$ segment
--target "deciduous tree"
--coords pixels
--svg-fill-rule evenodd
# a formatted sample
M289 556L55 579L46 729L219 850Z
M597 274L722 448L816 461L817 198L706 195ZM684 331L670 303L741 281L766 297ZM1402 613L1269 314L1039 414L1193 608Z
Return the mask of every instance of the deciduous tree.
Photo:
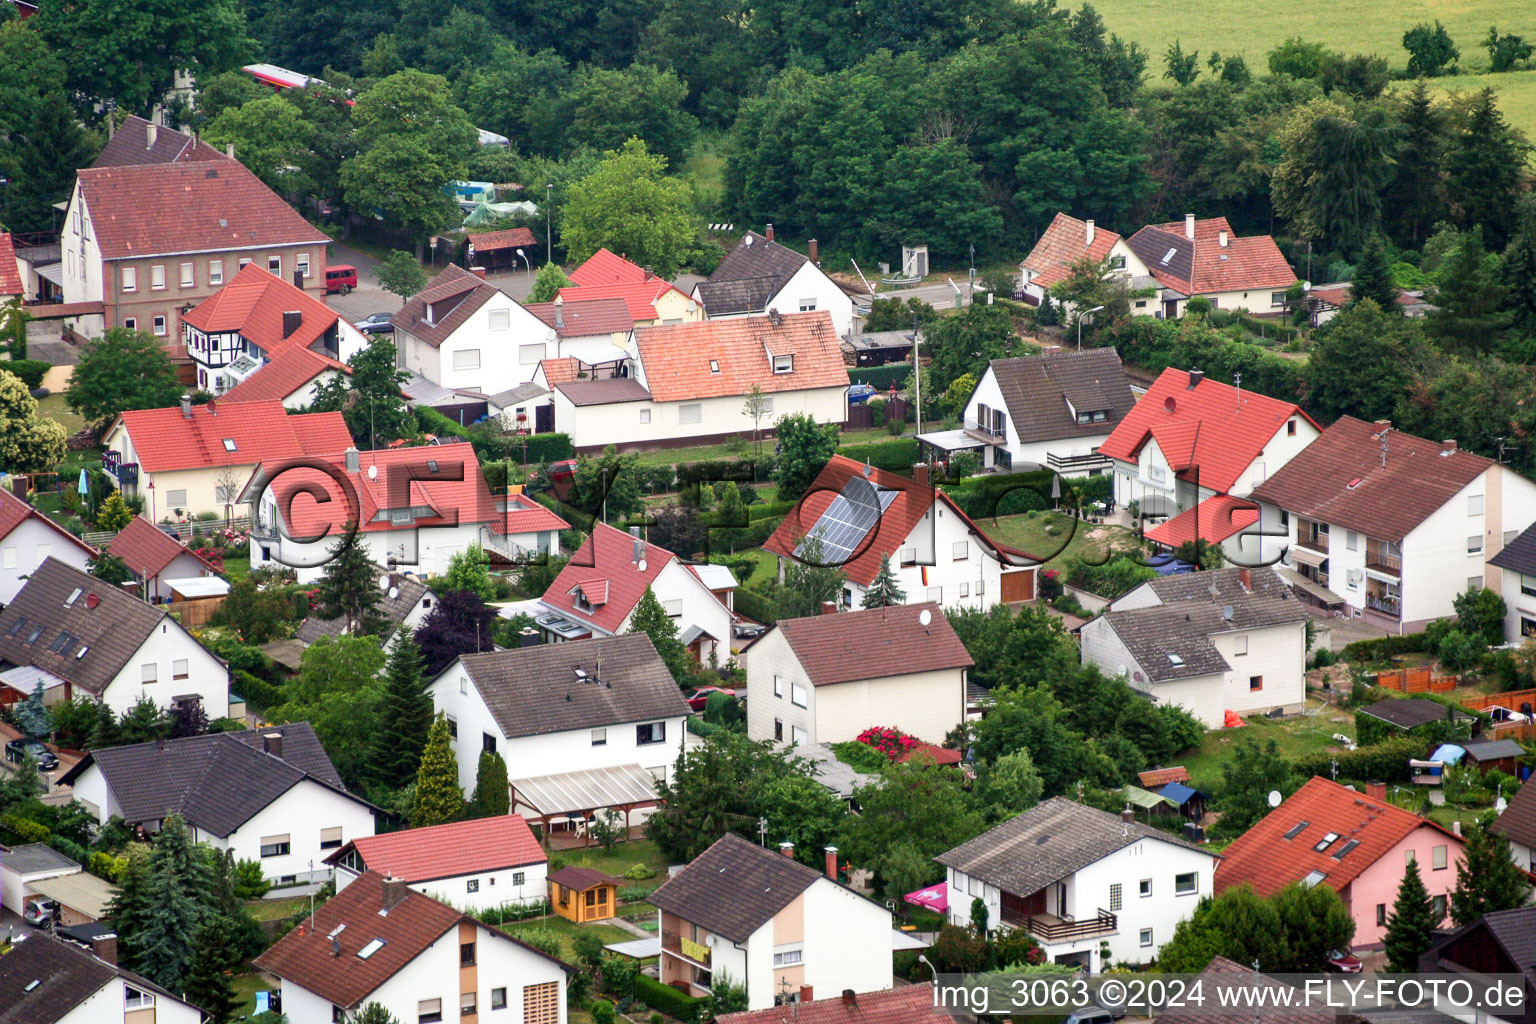
M695 240L695 210L691 189L684 180L666 175L667 158L650 152L642 140L631 138L616 150L606 152L602 164L572 186L565 206L562 240L571 259L580 263L601 247L626 254L631 260L651 268L658 276L670 279L687 259Z
M1212 829L1212 834L1226 837L1240 835L1270 811L1268 795L1272 790L1287 796L1295 784L1290 768L1280 755L1278 746L1272 738L1263 744L1251 737L1244 737L1235 743L1230 757L1222 762L1223 785L1217 794L1216 805L1223 815Z
M551 261L546 263L538 269L528 301L536 303L553 301L559 294L560 289L570 286L570 279L559 265Z
M294 103L282 96L268 95L225 110L210 122L205 131L205 140L220 149L233 144L235 157L261 181L280 195L289 193L310 194L316 187L304 171L307 155L311 150L315 130Z
M430 679L445 669L457 655L489 651L494 647L496 610L486 605L479 595L464 591L448 591L441 595L416 632L416 640L420 647L424 661L426 677Z
M385 255L377 270L380 287L400 298L403 303L428 285L427 274L412 254L399 250L392 250Z
M464 591L476 594L484 600L491 600L495 595L496 587L490 576L487 557L484 550L478 542L472 542L462 550L451 556L444 577L442 589Z
M779 417L775 424L778 440L778 457L775 467L775 476L780 500L800 500L830 459L837 446L837 430L834 424L819 424L808 414L794 413Z
M1418 23L1404 33L1403 46L1410 54L1407 67L1409 77L1435 77L1445 73L1449 65L1458 62L1459 52L1444 25L1437 19L1432 27L1427 23Z
M80 361L74 368L66 398L68 406L92 423L102 423L127 410L161 408L174 405L184 390L165 348L155 337L145 332L114 326L81 348Z
M677 626L667 614L652 590L648 587L637 603L631 617L629 633L643 633L650 638L653 646L678 685L685 685L693 676L693 667L687 651L678 638Z

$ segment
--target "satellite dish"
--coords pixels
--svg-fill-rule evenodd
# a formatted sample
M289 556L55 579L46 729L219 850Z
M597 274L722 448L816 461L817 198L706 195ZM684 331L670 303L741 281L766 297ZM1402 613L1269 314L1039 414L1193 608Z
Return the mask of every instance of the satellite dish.
M371 464L368 468L368 478L371 480L377 480L378 469L376 464Z
M1175 397L1169 396L1165 399L1164 406L1165 410L1170 413L1174 413L1177 408L1177 403Z
M390 580L387 574L379 577L378 582L379 589L387 589L390 585Z
M1309 281L1305 281L1301 284L1305 292L1309 292L1312 287L1312 283Z
M927 609L923 609L920 613L919 618L919 622L921 626L926 627L931 624L932 618L931 611Z
M1495 808L1497 813L1502 813L1508 807L1508 801L1501 796L1496 801Z
M1277 790L1271 790L1267 797L1267 802L1271 808L1276 808L1282 803L1283 799L1281 793Z
M637 566L638 571L643 572L647 571L647 564L646 560L642 558L638 563Z

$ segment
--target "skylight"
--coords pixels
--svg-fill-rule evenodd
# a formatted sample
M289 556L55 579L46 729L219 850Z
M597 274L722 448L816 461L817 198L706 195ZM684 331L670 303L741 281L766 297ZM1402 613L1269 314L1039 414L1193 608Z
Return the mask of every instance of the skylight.
M1303 888L1311 888L1326 879L1327 875L1325 872L1313 870L1300 883Z
M25 616L21 616L13 625L8 632L8 636L12 637L16 637L26 625L27 620Z
M1360 844L1358 840L1348 840L1339 850L1335 851L1332 855L1334 859L1340 860Z
M1176 253L1176 248L1169 248L1160 262L1164 265L1169 263Z
M716 374L720 372L719 368L719 364L717 360L710 360L709 363L711 373Z
M81 588L74 588L64 603L65 607L72 607L78 599L82 592Z
M1181 655L1175 653L1169 652L1167 657L1171 665L1176 666L1184 666L1184 660Z
M1304 820L1298 823L1284 833L1283 838L1290 840L1295 838L1308 827L1309 822Z
M44 626L41 624L34 626L24 642L27 644L31 644L35 642L43 632Z
M89 646L82 646L80 650L75 655L75 659L78 660L82 659L89 650Z
M386 944L384 940L377 938L371 940L358 951L357 956L360 959L366 960L376 953Z
M223 445L226 451L233 452L237 450L237 448L235 440L231 438L223 438Z
M1317 852L1325 851L1331 844L1338 840L1339 836L1336 832L1327 832L1312 849Z

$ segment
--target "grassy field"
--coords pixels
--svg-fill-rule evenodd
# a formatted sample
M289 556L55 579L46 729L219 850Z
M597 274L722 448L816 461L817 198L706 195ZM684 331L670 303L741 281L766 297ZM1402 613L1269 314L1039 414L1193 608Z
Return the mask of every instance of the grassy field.
M563 862L563 866L591 868L616 877L623 877L626 871L638 863L643 863L656 873L651 880L633 883L654 885L665 879L668 860L651 840L638 839L617 844L611 852L606 852L597 846L586 849L558 851L551 856Z
M1454 92L1471 93L1487 87L1494 88L1499 98L1499 107L1508 122L1519 127L1532 139L1536 139L1536 71L1517 71L1497 74L1466 75L1434 80L1433 87L1436 92L1446 94Z
M576 937L584 932L596 932L606 944L625 941L635 938L631 933L615 926L603 924L577 924L554 914L547 918L509 923L502 926L502 930L513 936L519 936L528 931L546 930L554 933L562 945L561 959L573 964L577 962L573 947Z
M1207 792L1219 788L1222 778L1220 765L1232 757L1232 744L1251 735L1262 743L1275 739L1282 757L1289 760L1332 748L1343 749L1333 738L1334 734L1354 735L1354 721L1351 713L1331 707L1321 713L1275 720L1257 716L1246 719L1247 725L1240 729L1214 729L1207 732L1197 752L1184 755L1182 763L1190 772L1193 785ZM1309 708L1317 707L1317 699L1308 699Z
M236 1012L237 1016L248 1016L255 1011L255 993L259 990L270 987L258 973L238 974L232 979L234 990L239 1003Z
M745 436L747 446L743 449L737 441L706 445L661 449L637 454L638 464L648 466L659 466L702 461L751 459L753 452L749 431ZM893 440L891 436L883 429L845 431L839 437L839 446L859 445ZM763 451L769 455L773 450L773 439L767 438L762 441Z
M55 393L39 400L39 412L63 425L69 434L77 433L86 426L85 419L69 408L62 393Z
M309 896L285 897L284 898L255 900L248 902L247 907L254 919L259 921L284 919L309 906Z
M1117 549L1130 545L1135 539L1134 532L1121 527L1087 524L1056 513L1043 512L1032 516L1025 514L979 519L977 525L989 536L999 541L1047 558L1047 563L1058 567L1068 556L1081 557L1087 552L1104 553L1106 542Z

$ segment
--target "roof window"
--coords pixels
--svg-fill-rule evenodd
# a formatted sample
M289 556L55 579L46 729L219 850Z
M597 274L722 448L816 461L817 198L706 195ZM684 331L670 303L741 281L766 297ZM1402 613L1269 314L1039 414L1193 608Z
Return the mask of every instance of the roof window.
M1176 666L1183 666L1185 662L1181 655L1175 653L1169 652L1167 657L1171 665Z
M12 626L8 632L7 636L15 638L21 631L25 627L27 620L26 616L21 616Z
M1321 871L1313 870L1299 882L1303 888L1311 888L1326 879L1327 873Z
M709 364L711 374L717 374L720 372L718 360L710 359Z
M1310 822L1303 820L1284 833L1283 838L1290 840L1295 838L1308 827Z
M231 438L223 438L223 445L226 451L233 452L237 450L237 446L235 440Z
M42 633L44 629L43 624L37 624L32 629L24 642L30 645L36 641Z
M82 588L74 588L64 603L64 607L72 607L78 599L82 592Z
M1323 836L1313 848L1315 852L1320 852L1324 851L1333 843L1338 840L1340 834L1333 832L1328 832Z
M1176 248L1169 248L1160 262L1163 266L1169 263L1176 253Z
M371 940L358 951L357 956L360 959L367 960L381 949L386 943L384 939L375 938Z
M1332 855L1334 859L1340 860L1346 855L1359 845L1359 841L1352 839L1345 843L1339 850L1335 851Z
M793 372L793 354L774 355L772 365L774 374L783 374Z

